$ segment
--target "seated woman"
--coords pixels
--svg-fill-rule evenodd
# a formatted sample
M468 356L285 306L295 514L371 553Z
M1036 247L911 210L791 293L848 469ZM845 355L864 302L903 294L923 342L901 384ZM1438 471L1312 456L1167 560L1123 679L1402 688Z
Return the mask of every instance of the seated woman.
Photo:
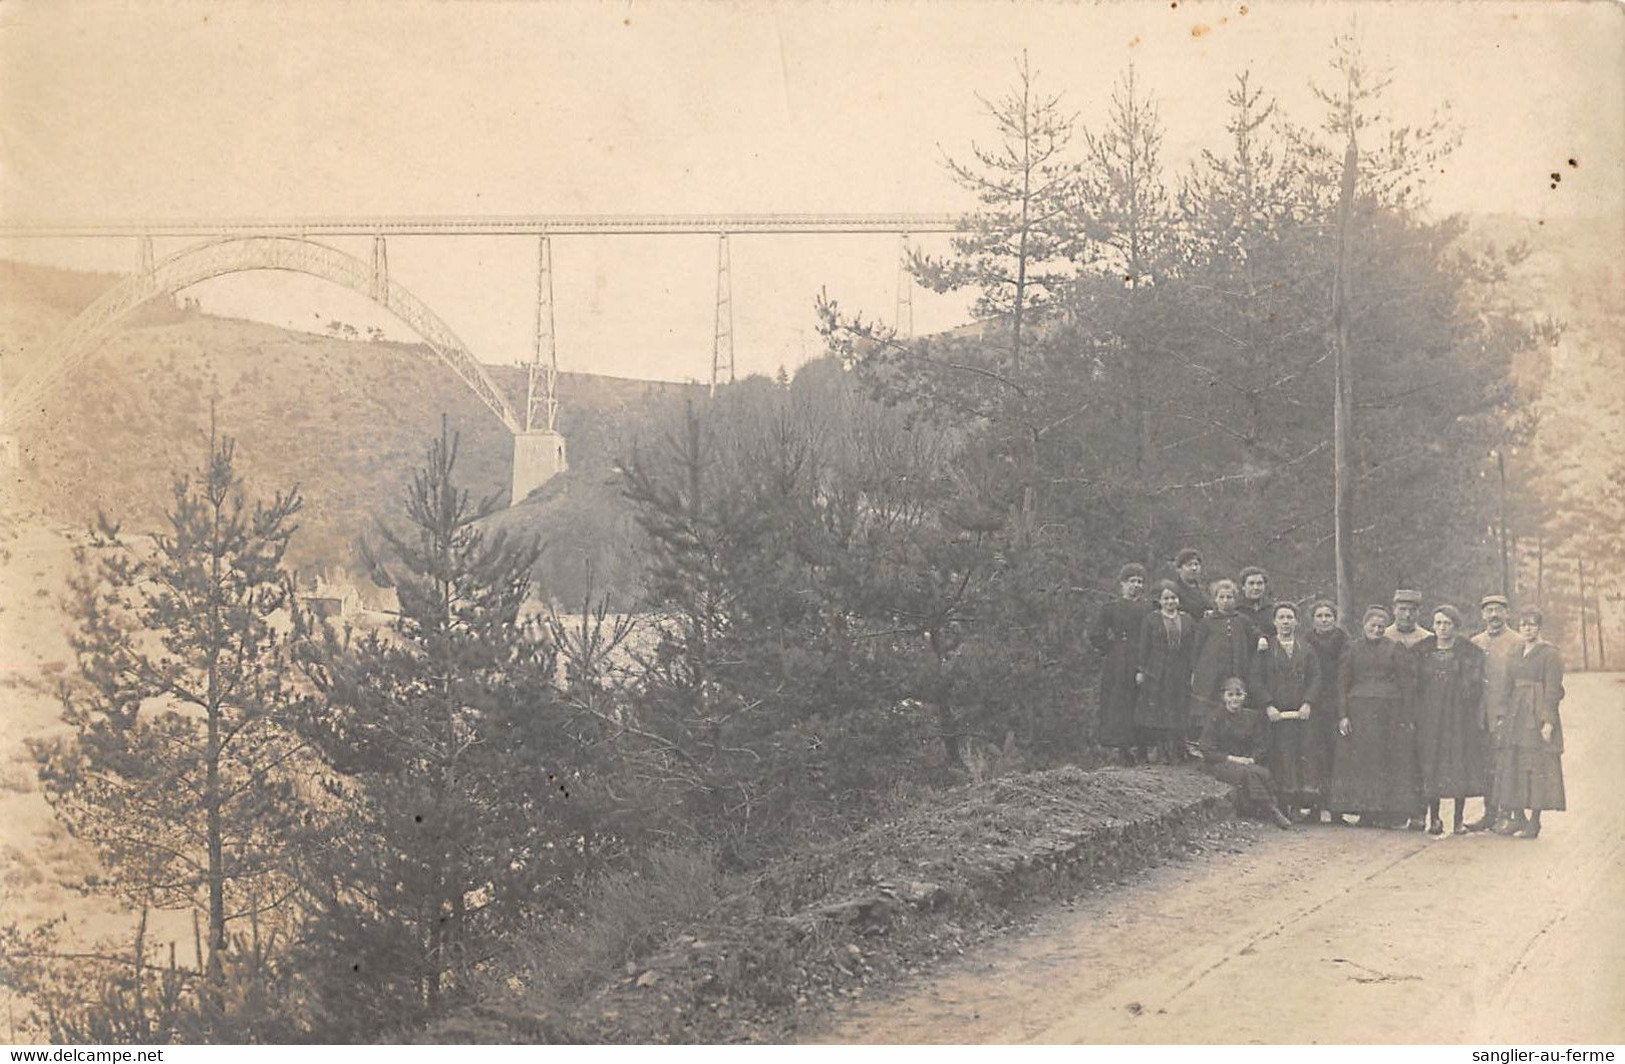
M1291 822L1278 804L1270 772L1261 762L1269 749L1269 736L1264 713L1246 706L1247 686L1239 677L1230 677L1221 685L1222 707L1209 720L1199 744L1205 769L1217 778L1236 787L1236 808L1241 813L1262 812L1283 829L1290 827Z
M1511 690L1505 717L1498 728L1493 794L1506 822L1495 829L1499 832L1533 840L1541 833L1541 810L1566 810L1566 800L1561 763L1564 736L1558 708L1564 696L1564 661L1558 648L1540 637L1544 618L1540 610L1531 608L1521 611L1517 627L1524 643L1521 653L1515 654L1510 675Z
M1258 655L1253 688L1254 701L1263 705L1269 725L1270 746L1268 763L1281 804L1296 818L1302 809L1312 810L1309 818L1318 821L1326 766L1315 731L1314 708L1319 701L1322 681L1318 654L1297 635L1297 611L1291 603L1278 603L1273 608L1273 634L1268 640L1266 650Z
M1402 645L1383 637L1391 618L1385 607L1371 606L1363 617L1362 638L1354 642L1341 659L1338 684L1342 708L1332 781L1327 804L1334 813L1358 813L1361 826L1400 827L1421 812L1421 794L1411 709L1415 683L1414 653Z
M1438 836L1444 832L1439 806L1442 798L1454 799L1453 833L1466 834L1464 815L1465 799L1485 795L1489 771L1489 736L1484 724L1485 654L1462 635L1462 615L1451 605L1440 605L1433 615L1433 634L1414 647L1420 670L1417 700L1418 748L1423 796L1428 803L1428 833Z

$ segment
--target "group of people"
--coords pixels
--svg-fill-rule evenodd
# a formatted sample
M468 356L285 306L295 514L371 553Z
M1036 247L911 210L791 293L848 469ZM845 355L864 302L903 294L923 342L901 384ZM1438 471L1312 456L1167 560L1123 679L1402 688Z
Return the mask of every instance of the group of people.
M1441 802L1452 799L1454 834L1487 829L1527 839L1540 835L1542 811L1566 808L1562 769L1563 659L1556 647L1541 638L1543 618L1538 608L1520 610L1513 630L1507 597L1490 593L1480 603L1483 629L1469 637L1461 610L1441 603L1430 613L1431 629L1421 624L1423 596L1410 588L1395 591L1391 605L1366 608L1356 637L1341 628L1336 605L1321 599L1307 606L1307 626L1294 603L1270 601L1267 573L1256 566L1203 586L1201 554L1188 548L1174 559L1175 576L1147 589L1146 567L1132 562L1119 571L1119 597L1101 610L1088 636L1103 656L1096 741L1132 764L1194 760L1236 788L1239 806L1266 814L1284 829L1296 821L1351 823L1444 833ZM1465 800L1484 798L1484 816L1465 821Z

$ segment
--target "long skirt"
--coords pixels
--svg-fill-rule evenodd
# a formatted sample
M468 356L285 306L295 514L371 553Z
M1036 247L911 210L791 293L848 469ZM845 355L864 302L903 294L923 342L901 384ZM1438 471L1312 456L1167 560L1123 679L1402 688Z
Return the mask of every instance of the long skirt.
M1418 730L1418 747L1424 799L1479 797L1485 795L1491 770L1488 733L1474 720L1465 719L1463 714L1451 712L1459 707L1450 707L1444 712L1433 711L1424 715Z
M1257 805L1268 806L1275 801L1275 792L1269 770L1261 765L1242 765L1226 761L1208 764L1203 767L1217 779L1230 784L1237 789L1237 806Z
M1193 693L1189 705L1189 711L1185 728L1185 738L1192 743L1199 742L1209 720L1222 711L1222 703Z
M1290 803L1305 804L1318 800L1322 792L1324 777L1324 758L1315 728L1315 715L1311 719L1279 721L1269 725L1270 747L1268 762L1275 787L1284 800Z
M1101 672L1096 737L1098 745L1110 747L1128 747L1136 744L1134 716L1137 693L1132 644L1127 640L1118 640L1113 643L1108 652Z
M1314 737L1314 744L1319 756L1322 775L1322 793L1329 791L1335 768L1335 756L1339 741L1338 724L1341 717L1340 699L1335 692L1336 682L1328 681L1325 686L1333 688L1332 693L1323 693L1322 702L1315 705L1308 725Z
M1181 728L1158 727L1135 725L1134 732L1136 745L1144 747L1158 746L1163 743L1180 739L1183 733Z
M1327 807L1335 813L1416 815L1422 807L1414 725L1404 719L1402 700L1353 695L1349 699L1345 714L1351 721L1351 735L1339 737Z
M1560 754L1542 746L1506 745L1497 750L1493 791L1497 807L1508 810L1547 810L1562 811L1566 809L1566 799Z

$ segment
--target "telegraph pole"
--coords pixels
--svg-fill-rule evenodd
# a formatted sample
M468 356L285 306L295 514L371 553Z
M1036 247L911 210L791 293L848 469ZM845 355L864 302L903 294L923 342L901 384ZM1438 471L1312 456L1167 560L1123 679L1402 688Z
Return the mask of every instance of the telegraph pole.
M1543 532L1537 533L1536 542L1536 604L1538 608L1544 608L1544 537Z
M1501 594L1509 597L1512 593L1510 574L1510 561L1507 516L1507 490L1504 452L1498 448L1495 452L1499 479L1499 531L1502 575L1501 580Z
M1586 598L1584 563L1582 558L1577 562L1578 568L1580 613L1581 619L1582 654L1582 669L1589 670L1589 638Z
M1352 533L1354 484L1350 467L1351 395L1349 376L1349 325L1348 316L1351 220L1357 177L1358 153L1352 117L1348 114L1348 140L1344 161L1338 211L1337 267L1333 287L1334 377L1334 531L1336 584L1339 615L1347 619L1352 613L1354 575ZM1352 84L1349 90L1348 110L1352 111Z

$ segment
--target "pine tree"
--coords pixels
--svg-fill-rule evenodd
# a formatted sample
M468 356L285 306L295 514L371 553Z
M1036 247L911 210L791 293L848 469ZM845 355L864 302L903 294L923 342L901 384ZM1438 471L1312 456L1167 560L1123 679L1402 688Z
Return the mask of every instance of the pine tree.
M302 503L296 489L249 508L234 469L234 442L211 438L208 462L197 475L176 480L166 528L142 545L102 518L79 556L69 604L76 671L60 688L69 737L32 744L45 795L72 833L94 844L110 874L104 882L134 908L190 908L204 917L205 1014L219 1017L230 950L259 951L257 936L285 911L303 804L294 783L303 748L290 726L300 696L290 683L286 613L292 605L292 581L282 562ZM247 926L254 941L233 934Z
M1070 205L1078 175L1077 165L1068 156L1074 118L1062 109L1060 96L1041 94L1024 52L1013 88L994 101L978 97L998 132L995 146L971 145L972 163L945 156L945 163L954 180L976 196L982 208L967 217L965 229L953 238L954 258L938 259L915 252L910 262L920 284L940 293L972 287L979 294L972 310L978 319L996 322L1002 351L1001 368L1018 374L1022 369L1033 331L1067 286L1080 246Z
M553 652L539 625L520 616L540 546L487 534L480 524L496 508L494 497L475 504L456 481L457 440L443 431L406 493L407 531L383 528L383 550L370 553L374 580L398 591L400 612L388 631L312 633L305 664L322 697L302 727L332 770L325 782L339 820L323 859L311 867L311 902L320 911L312 933L318 1020L332 1030L373 1034L435 1014L465 987L471 970L491 955L502 932L550 900L580 861L581 841L570 794L574 785L552 684Z

